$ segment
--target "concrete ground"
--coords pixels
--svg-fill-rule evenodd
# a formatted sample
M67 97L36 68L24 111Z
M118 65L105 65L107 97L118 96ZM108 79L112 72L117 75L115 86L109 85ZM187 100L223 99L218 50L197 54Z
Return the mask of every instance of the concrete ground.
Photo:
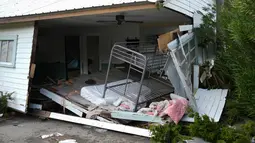
M137 136L119 133L87 126L76 124L69 123L55 120L42 120L38 118L24 115L16 115L9 119L2 121L0 119L0 143L57 143L62 140L70 139L74 139L78 143L146 143L151 141L147 138L139 137ZM53 134L51 133L60 133L64 135L57 137L55 136L44 139L41 138L41 135Z

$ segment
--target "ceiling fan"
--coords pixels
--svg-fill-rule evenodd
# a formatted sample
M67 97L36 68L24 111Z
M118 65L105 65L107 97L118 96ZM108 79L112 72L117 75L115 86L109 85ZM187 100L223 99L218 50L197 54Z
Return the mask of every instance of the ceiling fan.
M110 21L106 20L100 20L96 22L100 23L118 23L116 24L121 25L123 23L143 23L143 21L135 21L125 20L125 16L121 14L122 15L116 15L115 18L117 20L113 21L109 20Z

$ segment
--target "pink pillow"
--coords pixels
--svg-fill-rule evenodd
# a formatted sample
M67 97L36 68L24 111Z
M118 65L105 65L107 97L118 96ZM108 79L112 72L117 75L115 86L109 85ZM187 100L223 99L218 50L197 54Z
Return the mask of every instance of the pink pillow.
M185 99L174 99L176 100L171 100L169 101L169 105L165 111L163 112L166 114L173 120L175 124L179 124L178 123L182 118L186 111L188 105L188 101Z

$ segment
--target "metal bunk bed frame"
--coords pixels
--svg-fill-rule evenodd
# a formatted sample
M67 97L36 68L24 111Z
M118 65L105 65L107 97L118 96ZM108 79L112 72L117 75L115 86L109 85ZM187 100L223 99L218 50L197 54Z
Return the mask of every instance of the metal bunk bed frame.
M141 75L140 79L135 82L139 82L138 92L135 101L135 106L134 111L137 111L139 105L149 101L150 99L155 97L156 98L161 96L166 95L171 93L172 86L169 84L157 80L157 82L162 82L161 84L165 86L169 86L169 89L164 89L157 91L153 91L153 92L148 99L148 101L142 102L139 103L139 101L145 76L147 69L148 71L147 62L148 58L145 55L138 52L125 47L118 44L115 44L112 49L111 52L106 76L103 94L103 98L105 98L106 92L108 89L120 94L124 96L131 100L128 96L126 96L127 88L128 84L131 84L130 79L129 81L131 70L136 71L136 72L141 74ZM128 72L127 73L126 82L121 84L115 85L108 85L108 78L111 67L113 57L119 60L128 64L129 64ZM119 86L123 86L124 84L124 90L122 87L123 92L118 91L117 87ZM150 78L150 74L149 72L149 76Z

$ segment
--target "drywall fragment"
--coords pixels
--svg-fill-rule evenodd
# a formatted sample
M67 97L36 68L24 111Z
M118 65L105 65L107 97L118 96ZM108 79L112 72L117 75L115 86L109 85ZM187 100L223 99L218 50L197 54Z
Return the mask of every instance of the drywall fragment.
M122 119L129 120L138 121L151 122L163 124L165 123L161 118L161 117L150 115L140 113L132 112L118 111L115 111L111 112L111 117L113 118Z
M63 134L59 133L51 133L53 134L42 135L41 138L44 139L55 136L59 137L57 136L63 136Z
M77 143L77 141L73 139L65 139L67 140L62 140L57 143Z

